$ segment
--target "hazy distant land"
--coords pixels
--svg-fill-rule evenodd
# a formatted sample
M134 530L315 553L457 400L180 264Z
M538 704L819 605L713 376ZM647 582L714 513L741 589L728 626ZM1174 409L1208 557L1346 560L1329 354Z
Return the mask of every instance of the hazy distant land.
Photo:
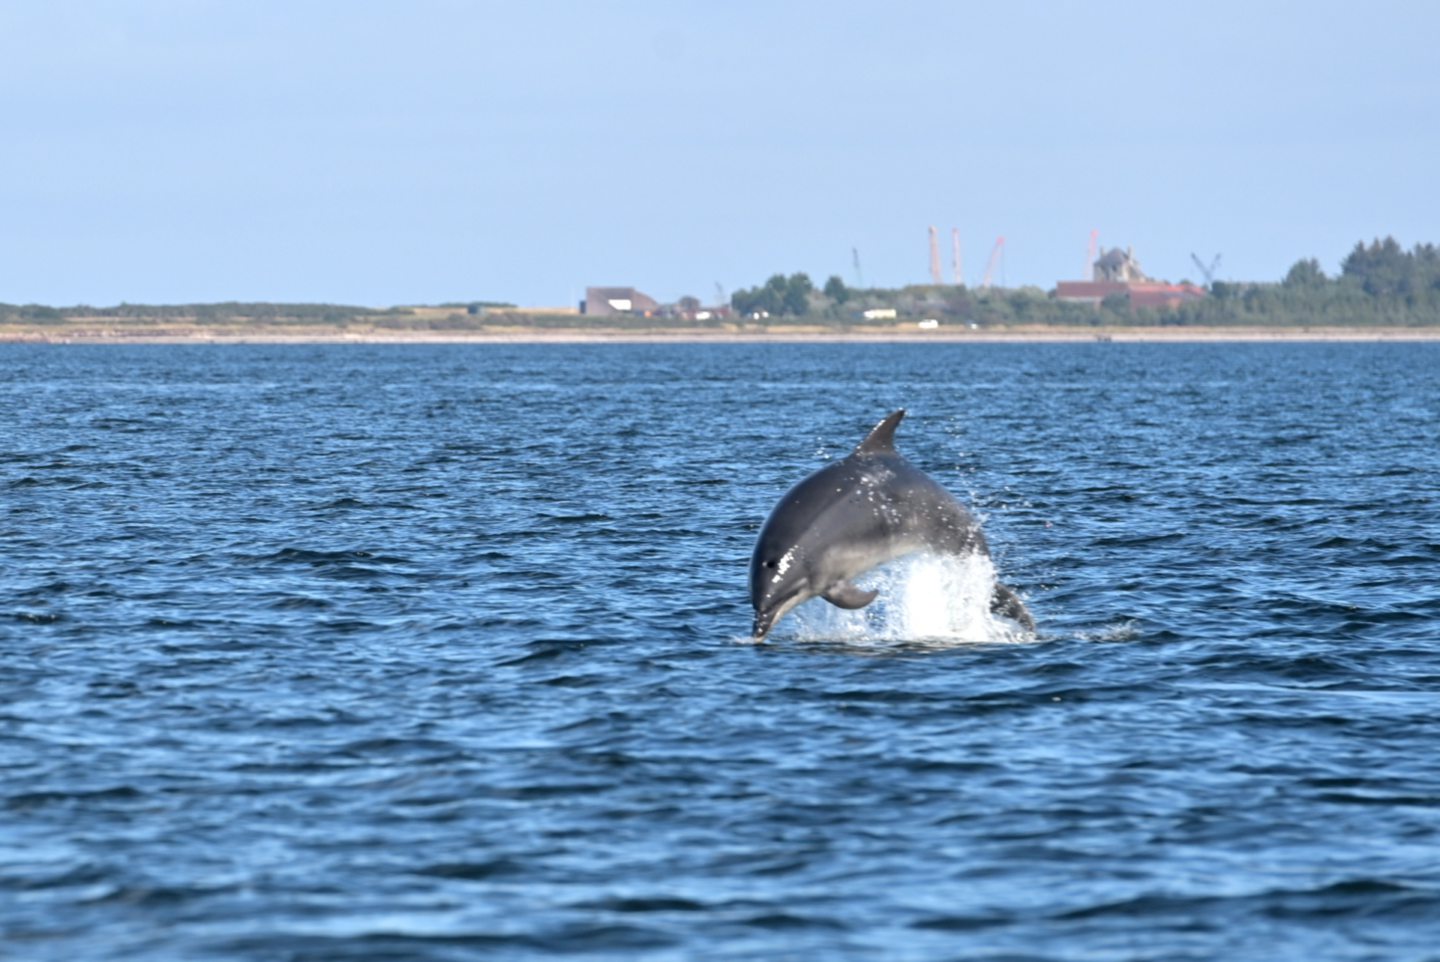
M625 342L772 342L805 341L870 342L893 341L997 342L1333 340L1440 340L1440 323L1425 325L1345 325L1341 324L1185 326L1148 324L1092 325L1022 324L971 328L964 325L923 329L914 321L841 325L796 322L782 324L726 323L698 326L682 322L660 323L645 319L646 323L588 323L579 315L547 315L547 324L528 323L529 317L500 316L474 327L447 327L448 314L434 308L412 308L413 326L380 325L365 317L335 323L230 321L199 323L180 319L123 321L82 317L46 324L0 322L0 342L120 344L163 343L403 343L523 342L540 343ZM434 326L424 325L426 318L441 322Z
M40 321L0 316L0 342L75 343L119 343L238 342L297 343L342 342L373 343L660 341L961 341L973 343L1019 341L1354 340L1440 340L1440 318L1428 323L1239 323L1200 325L1157 322L1152 317L1117 323L1113 318L1093 317L1093 323L945 323L924 327L915 319L838 323L825 318L790 318L749 321L729 319L700 323L682 319L623 317L588 318L576 312L496 311L477 317L438 307L411 307L395 313L360 312L333 320L286 316L283 312L268 318L217 316L201 319L184 316L112 317L78 314Z
M1077 303L1036 287L974 289L959 285L917 285L894 289L849 287L836 275L817 288L805 274L774 275L762 285L735 291L727 303L706 308L692 296L644 316L622 313L588 316L573 308L523 308L492 301L380 308L327 304L239 303L54 307L0 304L0 341L64 342L285 341L388 342L650 340L986 340L1440 339L1440 248L1420 243L1407 252L1392 238L1356 244L1336 277L1328 277L1314 258L1297 261L1281 282L1209 282L1197 296L1175 306L1138 309L1123 296L1106 296L1101 303Z

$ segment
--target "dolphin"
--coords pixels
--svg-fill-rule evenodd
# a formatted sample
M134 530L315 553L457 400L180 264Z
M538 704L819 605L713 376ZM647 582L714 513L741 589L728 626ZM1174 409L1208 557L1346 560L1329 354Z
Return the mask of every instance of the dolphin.
M900 455L894 447L894 432L906 413L902 408L883 419L848 457L828 465L799 482L784 495L763 525L750 562L750 594L754 610L753 637L761 642L784 615L803 602L818 596L843 609L861 609L873 601L878 593L859 588L852 579L888 561L919 551L955 556L988 555L987 542L976 520L947 490ZM1015 591L996 581L990 609L1033 631L1034 621Z

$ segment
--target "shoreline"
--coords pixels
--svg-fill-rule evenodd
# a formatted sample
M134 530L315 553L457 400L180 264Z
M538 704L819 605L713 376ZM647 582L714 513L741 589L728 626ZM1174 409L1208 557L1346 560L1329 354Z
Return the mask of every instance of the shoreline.
M93 325L6 325L0 328L0 343L61 344L448 344L719 343L1109 343L1282 342L1440 342L1440 327L1359 327L1337 326L1287 327L1093 327L1031 326L973 330L918 330L911 325L864 330L839 330L798 325L790 329L756 330L675 327L638 329L566 327L494 327L481 330L392 330L370 327L289 326Z

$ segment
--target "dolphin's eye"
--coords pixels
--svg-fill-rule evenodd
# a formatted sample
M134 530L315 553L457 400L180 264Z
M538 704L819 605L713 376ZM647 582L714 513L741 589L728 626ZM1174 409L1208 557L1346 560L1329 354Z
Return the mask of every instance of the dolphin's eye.
M764 567L771 569L777 568L777 562L773 560L768 560L764 562Z

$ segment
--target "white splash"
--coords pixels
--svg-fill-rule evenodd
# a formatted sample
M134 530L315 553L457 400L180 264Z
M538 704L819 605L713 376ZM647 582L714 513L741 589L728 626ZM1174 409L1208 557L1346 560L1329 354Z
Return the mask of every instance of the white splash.
M1034 635L1009 619L993 614L989 608L996 578L992 560L982 554L963 557L916 555L883 566L857 580L861 587L878 590L878 598L864 609L845 611L817 598L798 607L786 618L795 637L802 641L838 641L858 645L882 645L905 644L943 646L970 643L1003 643L1032 640Z
M1098 629L1078 632L1075 637L1082 641L1105 642L1125 642L1134 641L1142 637L1139 622L1133 619L1129 619L1110 624Z

